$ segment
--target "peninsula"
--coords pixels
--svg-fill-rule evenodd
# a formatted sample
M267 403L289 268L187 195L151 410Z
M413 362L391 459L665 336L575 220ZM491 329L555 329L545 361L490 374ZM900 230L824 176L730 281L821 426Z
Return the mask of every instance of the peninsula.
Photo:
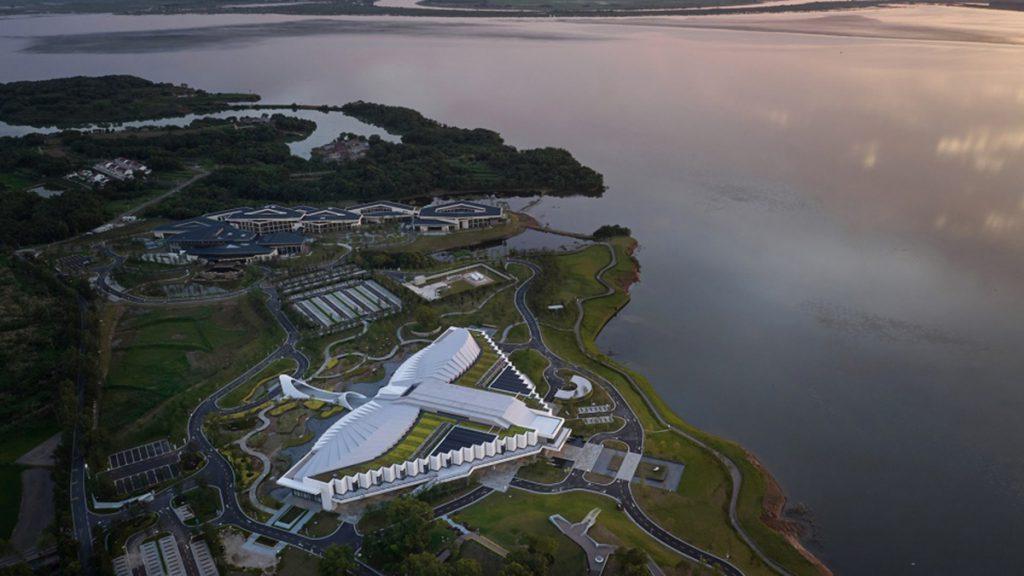
M559 148L517 150L491 130L450 127L406 108L355 101L335 111L391 132L400 142L346 133L310 160L292 155L288 146L317 130L315 122L269 105L196 119L187 125L64 131L1 140L0 216L8 226L0 266L5 294L3 393L10 399L0 471L4 487L2 537L40 531L27 518L44 510L53 515L52 548L25 550L8 562L58 563L86 574L156 572L218 574L247 569L284 574L594 574L829 574L828 569L801 546L799 526L782 516L785 497L768 472L743 447L693 428L668 408L645 378L610 358L595 345L601 331L627 304L640 270L630 229L614 223L589 230L561 231L540 226L512 202L512 196L601 195L603 177ZM164 86L122 77L68 80L101 93L115 85L137 86L117 114L84 94L70 105L73 122L128 121L183 112L164 105ZM61 125L61 105L44 106L60 81L4 87L24 103L5 118ZM55 446L51 483L31 487L22 469L46 475L25 455L45 441ZM558 251L508 248L526 228L574 243ZM190 114L237 105L235 97L187 89ZM45 339L61 345L61 355L37 344Z

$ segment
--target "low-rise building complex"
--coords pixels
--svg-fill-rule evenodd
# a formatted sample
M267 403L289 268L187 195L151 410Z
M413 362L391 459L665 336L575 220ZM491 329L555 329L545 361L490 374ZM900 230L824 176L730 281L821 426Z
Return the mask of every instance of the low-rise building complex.
M324 510L333 510L340 504L427 483L441 483L466 477L476 470L536 455L545 450L560 452L571 432L537 395L530 380L509 363L508 359L484 333L453 327L404 362L374 397L368 399L352 392L335 395L336 401L351 410L324 432L309 451L276 481L280 485L290 488L295 496L318 502ZM309 386L283 376L282 389L309 398ZM480 373L473 383L463 381L469 372Z
M229 260L255 260L306 253L308 240L301 234L321 234L339 231L367 224L398 222L421 233L444 233L493 225L504 220L506 215L503 207L467 201L436 204L420 208L392 201L374 201L345 208L267 205L259 208L241 207L209 213L199 217L159 226L152 231L156 238L167 239L168 245L193 257L210 261Z

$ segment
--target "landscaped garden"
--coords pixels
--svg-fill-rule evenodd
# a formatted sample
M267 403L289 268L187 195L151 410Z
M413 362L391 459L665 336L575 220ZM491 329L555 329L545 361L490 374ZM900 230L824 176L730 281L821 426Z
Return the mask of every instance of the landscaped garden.
M571 522L579 522L595 507L601 510L596 524L605 528L619 541L606 543L638 547L644 550L664 569L671 569L685 560L656 541L637 526L622 512L616 509L615 501L596 494L578 492L555 495L540 495L512 489L507 494L496 493L455 515L456 520L474 529L508 549L514 548L530 536L554 541L557 545L555 556L556 562L550 573L562 575L586 573L585 555L580 547L558 531L548 518L554 514L560 514Z

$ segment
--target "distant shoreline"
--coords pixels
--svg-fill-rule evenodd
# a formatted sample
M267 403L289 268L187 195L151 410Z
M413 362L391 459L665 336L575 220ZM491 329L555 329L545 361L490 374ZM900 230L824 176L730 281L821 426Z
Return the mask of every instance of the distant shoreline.
M919 6L923 4L1014 10L1014 7L931 1L923 2L887 2L883 0L813 0L801 3L777 3L770 0L761 5L750 2L702 6L653 7L593 9L587 8L492 7L450 4L440 0L425 0L421 7L405 7L369 5L345 5L317 2L268 3L262 6L254 4L228 4L200 9L176 9L148 10L136 8L117 10L106 4L78 8L74 3L34 8L24 6L10 7L0 6L0 18L16 16L86 14L107 14L137 16L176 15L241 15L318 16L414 16L468 18L507 18L526 19L560 17L585 18L613 18L655 16L709 16L828 12L842 10L899 6Z

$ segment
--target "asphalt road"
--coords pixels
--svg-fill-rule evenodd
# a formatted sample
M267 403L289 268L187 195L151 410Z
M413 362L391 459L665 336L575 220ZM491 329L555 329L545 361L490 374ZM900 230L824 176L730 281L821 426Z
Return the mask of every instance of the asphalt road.
M742 572L725 559L716 556L682 540L659 526L642 511L633 498L629 482L622 480L615 481L608 485L595 484L587 481L580 470L573 470L562 482L552 485L541 484L517 478L512 481L513 487L543 493L557 493L578 490L600 493L617 501L632 521L666 546L693 560L716 568L728 576L741 576ZM512 260L531 269L533 275L516 289L514 303L527 324L531 337L530 343L522 346L530 347L544 355L550 363L545 375L551 385L547 398L552 396L556 388L554 381L549 378L549 373L569 366L603 387L616 403L612 413L624 419L626 424L617 431L597 434L588 440L597 443L605 439L615 439L626 443L631 452L642 453L644 431L641 423L615 387L599 376L579 366L569 364L549 350L543 343L538 322L526 302L526 293L531 282L540 269L536 264L525 260ZM597 274L599 281L601 275L616 265L614 252L610 263ZM578 339L583 314L579 314L574 330ZM612 289L602 281L607 290Z
M70 492L72 521L75 537L79 544L78 550L79 562L84 576L90 576L96 572L92 562L93 550L93 543L87 492L85 456L81 446L81 424L74 429L72 446ZM85 413L85 393L86 381L80 369L76 378L76 390L79 413ZM84 335L87 308L87 303L79 294L78 299L80 319L80 329ZM84 338L79 347L79 354L84 353Z
M194 304L230 300L250 290L251 287L224 293L206 296L183 298L161 298L141 297L129 293L112 285L110 278L112 272L123 265L125 258L119 255L108 246L104 246L104 251L113 261L109 264L97 269L96 289L111 297L135 304L155 306L177 304Z

